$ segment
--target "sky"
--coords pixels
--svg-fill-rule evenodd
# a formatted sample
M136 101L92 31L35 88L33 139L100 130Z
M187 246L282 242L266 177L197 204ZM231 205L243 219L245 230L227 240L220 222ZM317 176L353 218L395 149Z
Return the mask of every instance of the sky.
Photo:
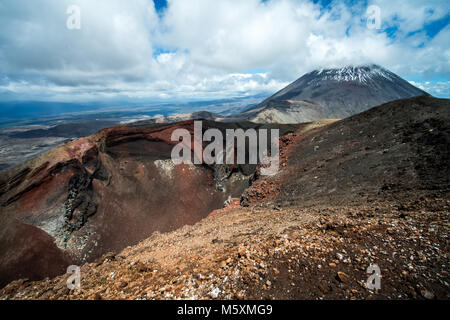
M450 97L450 1L424 0L372 0L366 1L344 0L142 0L124 1L120 0L0 0L0 101L14 100L67 101L75 102L108 100L135 101L156 101L189 100L248 96L264 93L271 94L308 72L316 69L375 63L389 69L417 86L438 97ZM67 9L74 5L79 9L79 18ZM73 28L73 21L80 21L79 28Z

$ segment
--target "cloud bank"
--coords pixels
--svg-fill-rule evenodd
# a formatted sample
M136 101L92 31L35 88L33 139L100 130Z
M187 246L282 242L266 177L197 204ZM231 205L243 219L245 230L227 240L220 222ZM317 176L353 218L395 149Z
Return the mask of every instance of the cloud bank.
M448 97L450 93L449 5L447 1L398 0L348 1L254 0L239 1L231 0L169 0L166 8L156 11L153 1L90 0L14 0L0 3L0 99L76 100L125 99L190 99L247 95L275 91L309 71L325 67L337 67L350 64L377 63L395 72L435 95ZM65 26L69 15L65 12L70 5L77 5L81 10L81 30L70 30ZM367 9L371 4L380 7L381 30L367 28Z

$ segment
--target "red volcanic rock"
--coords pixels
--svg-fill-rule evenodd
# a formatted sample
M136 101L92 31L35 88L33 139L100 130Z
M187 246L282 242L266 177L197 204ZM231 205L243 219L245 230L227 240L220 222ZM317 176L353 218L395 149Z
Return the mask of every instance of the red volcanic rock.
M230 197L229 202L224 208L215 210L211 212L208 216L208 218L220 214L227 212L240 207L240 199L238 198L231 198Z
M90 137L78 139L7 172L0 179L0 201L1 205L0 224L0 285L21 277L36 279L63 273L67 265L90 261L109 251L116 251L142 240L155 231L167 232L187 224L192 224L207 216L212 210L221 207L227 195L216 189L213 171L205 167L184 165L174 166L170 159L170 152L174 143L170 140L172 131L182 127L193 131L193 121L166 126L140 127L121 126L105 129Z
M391 102L341 121L303 124L280 133L280 170L276 176L259 177L256 168L241 166L211 166L175 165L167 160L172 146L167 140L171 130L181 125L150 127L118 127L106 129L94 136L74 142L11 171L0 179L2 211L0 215L0 273L2 283L20 277L37 278L62 272L66 263L93 260L103 254L146 239L116 255L107 254L95 262L83 265L83 290L66 290L65 276L41 282L15 281L0 290L0 299L197 299L207 298L230 299L387 299L448 298L449 275L444 268L448 250L449 172L450 110L448 100L422 97ZM366 289L367 267L375 262L381 267L383 290L374 292ZM168 231L199 221L194 227L187 226L170 233L149 235L155 231ZM240 124L215 124L221 129L244 125ZM252 208L242 208L236 198L242 195L241 203ZM181 124L192 131L192 121ZM223 208L225 198L229 206Z
M171 141L172 132L179 128L187 129L193 138L194 120L179 123L162 125L142 125L118 126L104 129L92 136L70 142L4 173L0 177L0 286L19 277L37 279L63 272L67 265L93 261L106 252L116 252L147 237L156 231L163 232L171 231L185 225L193 224L206 217L214 210L222 207L228 196L239 197L248 184L254 170L245 166L174 165L171 159L171 150L178 141ZM203 131L215 126L223 131L227 128L256 126L250 123L240 124L220 124L203 120ZM292 131L296 126L284 126L282 132Z

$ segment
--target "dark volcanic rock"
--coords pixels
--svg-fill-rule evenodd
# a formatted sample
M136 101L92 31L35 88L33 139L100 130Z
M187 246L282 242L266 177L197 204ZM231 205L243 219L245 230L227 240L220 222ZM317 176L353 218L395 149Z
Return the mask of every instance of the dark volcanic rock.
M428 97L417 97L388 103L343 120L336 122L304 136L291 151L285 176L281 178L278 200L299 203L323 201L329 203L334 202L343 203L359 198L370 199L385 197L393 198L410 193L415 197L429 195L448 197L450 189L450 169L448 160L450 156L450 103L448 99L439 99Z

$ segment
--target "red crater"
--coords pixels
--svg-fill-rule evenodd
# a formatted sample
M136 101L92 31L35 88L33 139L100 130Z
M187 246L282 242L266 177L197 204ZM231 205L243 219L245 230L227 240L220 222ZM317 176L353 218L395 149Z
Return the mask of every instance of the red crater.
M185 225L193 224L208 216L212 211L223 207L225 201L229 196L238 197L249 185L255 168L249 169L244 166L175 165L171 160L171 150L178 141L171 141L172 132L179 128L187 129L193 138L194 128L193 120L167 125L133 125L107 128L90 137L82 138L57 148L33 160L3 173L0 177L0 258L0 286L12 280L25 277L34 280L64 272L67 265L92 261L107 252L120 250L148 237L154 232L169 232ZM214 126L222 130L253 124L221 124L204 120L203 131ZM284 126L281 133L291 132L295 127Z

